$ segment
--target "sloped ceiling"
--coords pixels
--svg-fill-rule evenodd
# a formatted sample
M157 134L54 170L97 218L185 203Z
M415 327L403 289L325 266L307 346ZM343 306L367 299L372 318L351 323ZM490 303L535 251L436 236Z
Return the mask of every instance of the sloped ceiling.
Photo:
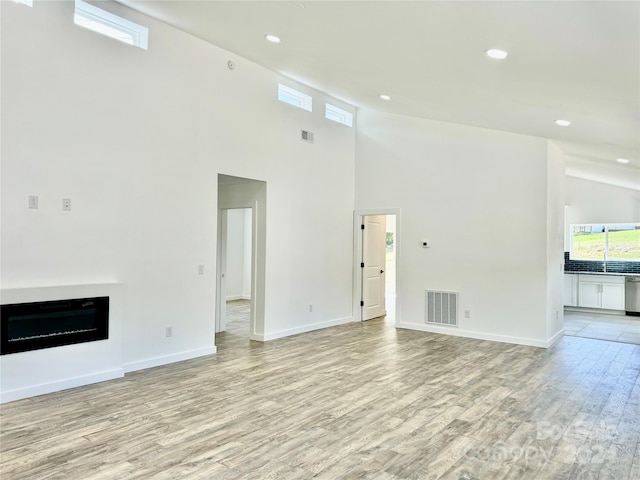
M360 108L367 108L548 138L556 142L567 156L568 174L595 176L599 180L640 190L640 2L613 1L557 2L529 1L415 2L393 1L180 1L118 0L128 6ZM510 52L505 61L490 60L484 52L493 47ZM266 33L281 37L280 45L265 41ZM556 119L569 119L573 124L564 128L553 124ZM631 160L627 166L616 163L617 157ZM378 97L384 92L393 98L385 102Z

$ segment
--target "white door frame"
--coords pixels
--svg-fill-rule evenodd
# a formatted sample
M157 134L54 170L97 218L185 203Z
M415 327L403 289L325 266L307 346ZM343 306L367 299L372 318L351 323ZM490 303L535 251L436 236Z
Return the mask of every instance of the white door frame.
M394 239L396 247L396 287L395 310L395 325L401 324L401 312L398 291L399 293L402 280L402 276L400 271L401 261L401 208L381 208L379 209L363 209L354 211L354 221L353 242L354 253L353 276L353 320L359 323L362 319L362 310L360 304L362 288L362 277L360 264L362 256L362 232L361 227L364 216L375 215L396 215L396 234Z
M226 298L222 299L223 265L223 255L226 255L226 238L224 241L222 236L227 234L227 228L225 224L223 227L223 220L228 216L222 212L233 209L243 209L247 208L251 209L252 219L252 229L251 236L252 240L251 251L251 294L250 315L249 338L256 339L255 328L256 323L255 318L256 311L255 306L256 278L257 220L257 201L242 201L238 202L232 202L222 203L218 205L217 227L217 261L216 284L216 301L215 332L220 333L223 313L226 309Z

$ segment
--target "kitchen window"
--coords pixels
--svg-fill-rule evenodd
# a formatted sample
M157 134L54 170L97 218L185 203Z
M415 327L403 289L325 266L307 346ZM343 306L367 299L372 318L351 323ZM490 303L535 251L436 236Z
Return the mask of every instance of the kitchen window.
M570 259L575 260L618 261L640 261L640 224L582 224L578 225L571 225L571 242Z

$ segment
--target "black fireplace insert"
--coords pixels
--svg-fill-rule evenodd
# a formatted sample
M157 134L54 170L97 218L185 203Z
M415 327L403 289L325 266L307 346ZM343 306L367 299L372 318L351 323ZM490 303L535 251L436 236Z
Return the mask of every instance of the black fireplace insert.
M1 305L0 309L1 313L0 338L0 354L2 355L46 348L108 339L109 297L87 298Z

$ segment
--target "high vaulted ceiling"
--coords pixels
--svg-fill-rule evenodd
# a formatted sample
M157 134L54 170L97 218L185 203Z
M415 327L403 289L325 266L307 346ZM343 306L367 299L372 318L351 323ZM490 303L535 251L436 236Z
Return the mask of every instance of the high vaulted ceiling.
M117 0L123 4L358 107L544 137L554 139L567 156L567 169L586 178L596 175L617 184L640 189L640 2L634 1L412 1L251 1ZM510 53L505 61L493 60L484 55L488 48L500 48ZM266 33L281 37L279 45L265 41ZM555 125L555 119L571 120L569 128ZM616 162L617 157L631 160L627 166ZM390 102L379 99L380 93L392 96Z

